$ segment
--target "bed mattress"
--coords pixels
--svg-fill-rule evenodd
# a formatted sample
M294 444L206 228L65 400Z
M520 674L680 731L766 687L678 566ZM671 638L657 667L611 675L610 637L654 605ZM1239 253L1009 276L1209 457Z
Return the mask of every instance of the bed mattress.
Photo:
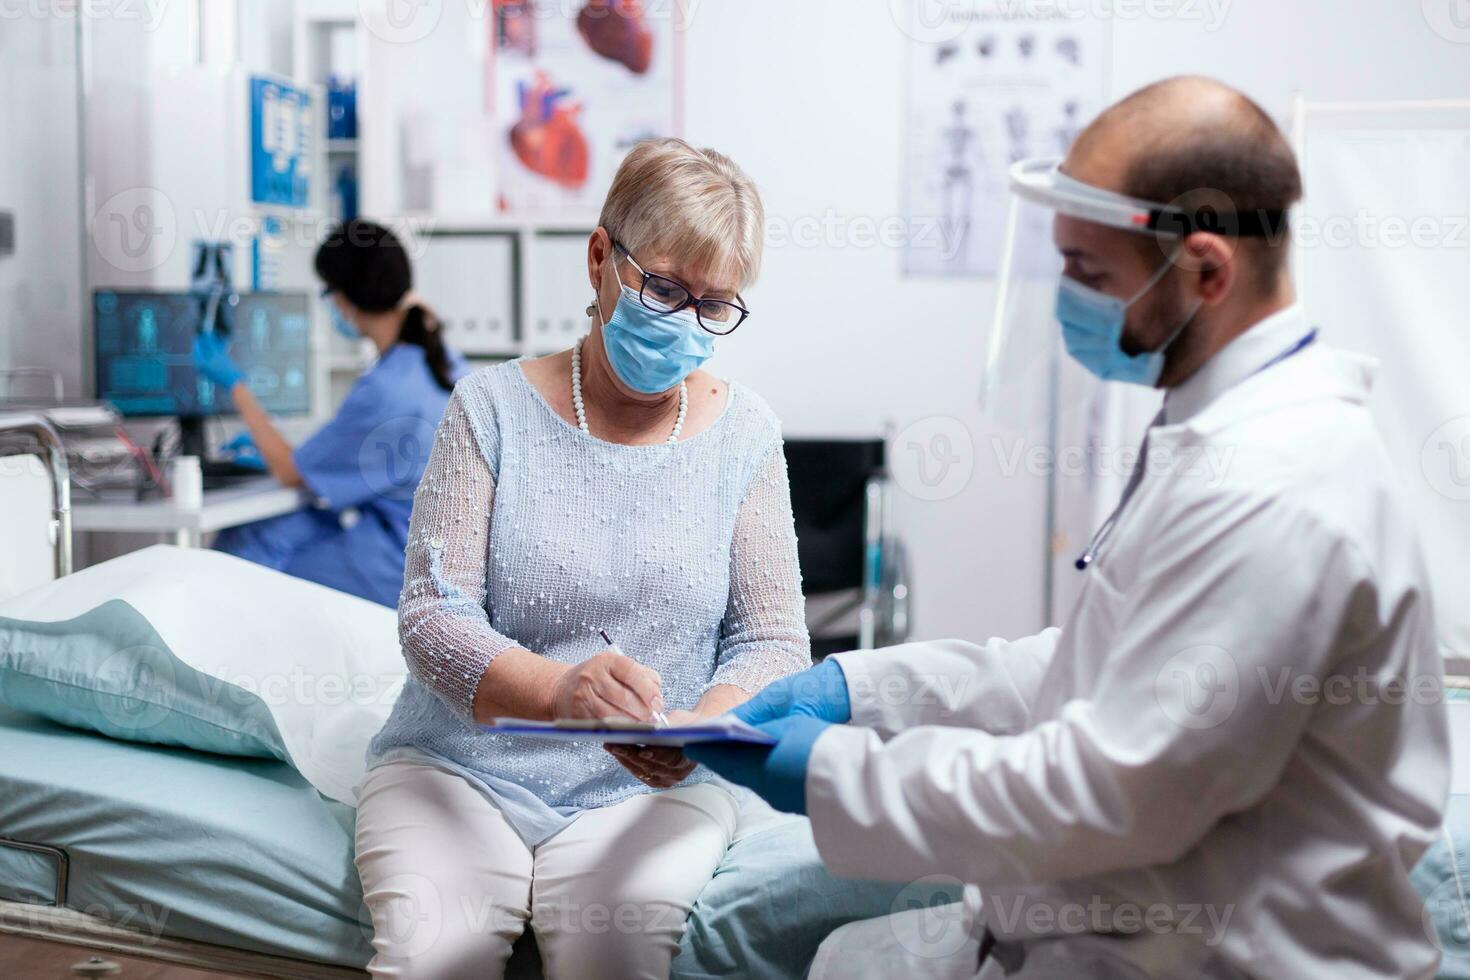
M66 906L135 931L359 968L369 960L371 927L352 860L353 810L319 795L294 769L282 763L128 743L71 729L0 706L0 837L62 847L71 858ZM55 896L55 863L49 856L0 848L0 899L51 904Z
M371 927L352 860L353 809L323 797L288 764L125 742L62 726L0 705L0 837L63 848L71 858L66 906L133 931L358 969L371 958ZM807 821L776 813L744 793L739 833L714 878L698 899L671 974L679 980L756 976L793 979L803 976L820 940L846 922L881 915L918 901L928 906L958 899L958 882L879 883L834 878L822 868ZM54 902L56 867L49 856L0 847L0 899L45 904ZM521 942L507 975L538 976L534 943Z

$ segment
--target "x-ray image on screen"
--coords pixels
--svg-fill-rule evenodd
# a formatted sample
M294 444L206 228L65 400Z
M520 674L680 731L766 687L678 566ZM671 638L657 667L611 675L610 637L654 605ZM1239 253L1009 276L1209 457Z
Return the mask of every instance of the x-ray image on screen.
M228 391L221 390L196 371L191 350L203 316L202 296L189 292L141 292L98 290L94 295L96 394L127 416L208 416L234 413L235 408ZM252 391L271 414L301 414L310 411L309 301L304 293L249 293L236 296L231 318L235 330L227 337L231 356L245 374Z

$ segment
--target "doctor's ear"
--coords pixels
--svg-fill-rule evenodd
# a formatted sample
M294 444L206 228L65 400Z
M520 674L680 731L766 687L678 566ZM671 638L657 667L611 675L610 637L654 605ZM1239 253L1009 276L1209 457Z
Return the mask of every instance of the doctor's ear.
M1238 243L1228 236L1209 233L1195 233L1185 239L1176 260L1181 267L1197 274L1197 287L1199 298L1207 305L1217 305L1230 294L1239 276Z

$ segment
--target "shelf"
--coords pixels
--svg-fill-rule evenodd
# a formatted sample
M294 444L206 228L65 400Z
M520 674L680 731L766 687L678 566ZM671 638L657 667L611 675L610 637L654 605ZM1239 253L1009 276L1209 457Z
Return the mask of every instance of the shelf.
M570 215L562 217L520 217L492 212L476 213L461 213L446 215L429 212L405 212L388 218L385 222L392 226L405 225L422 229L427 233L544 235L549 234L589 234L598 227L598 214Z
M365 368L368 361L358 354L332 354L326 359L329 370L335 373L344 373L348 372L359 373Z

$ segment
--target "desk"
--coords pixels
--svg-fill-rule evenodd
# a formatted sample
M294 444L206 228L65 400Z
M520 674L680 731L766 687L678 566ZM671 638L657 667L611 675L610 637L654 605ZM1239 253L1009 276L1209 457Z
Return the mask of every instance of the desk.
M288 513L303 506L305 499L298 490L283 487L271 477L263 476L225 488L204 491L202 508L182 510L170 500L149 500L140 502L129 498L103 499L92 501L72 501L72 528L77 531L97 531L172 534L180 547L198 547L204 534Z

